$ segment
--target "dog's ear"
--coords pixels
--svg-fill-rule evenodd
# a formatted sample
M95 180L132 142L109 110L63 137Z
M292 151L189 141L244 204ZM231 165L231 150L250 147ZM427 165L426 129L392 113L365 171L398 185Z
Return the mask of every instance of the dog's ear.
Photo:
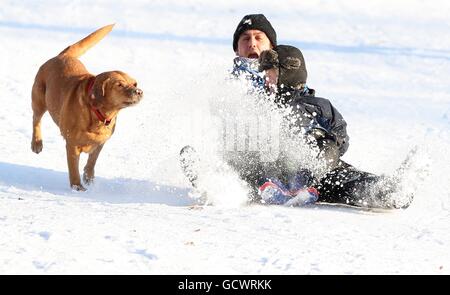
M104 80L102 84L102 96L104 99L105 95L105 89L107 84L110 80L110 78L108 78Z
M97 107L99 107L102 103L105 97L105 89L110 79L109 77L102 82L100 83L96 83L96 85L94 85L93 93L90 98L94 100L93 105Z

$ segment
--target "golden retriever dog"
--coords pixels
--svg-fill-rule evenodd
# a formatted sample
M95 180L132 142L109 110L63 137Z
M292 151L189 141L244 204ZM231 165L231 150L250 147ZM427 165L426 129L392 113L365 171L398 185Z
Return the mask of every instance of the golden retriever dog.
M114 25L109 25L99 29L76 43L66 48L60 53L43 64L38 71L32 89L33 131L31 145L32 152L40 153L43 147L40 123L44 114L47 110L59 129L66 142L66 148L70 185L72 189L80 191L86 190L81 183L79 171L79 159L81 152L89 153L83 176L84 183L89 184L93 181L95 164L104 144L114 133L117 115L121 109L137 104L143 98L143 91L137 87L136 80L125 73L120 71L104 72L96 76L88 72L78 58L97 43L112 30Z

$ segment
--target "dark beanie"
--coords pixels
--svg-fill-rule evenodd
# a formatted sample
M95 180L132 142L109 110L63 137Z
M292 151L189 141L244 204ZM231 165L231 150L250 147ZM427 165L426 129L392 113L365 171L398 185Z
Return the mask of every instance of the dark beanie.
M233 38L233 51L237 51L238 41L241 34L248 30L259 30L265 33L274 48L277 44L277 40L276 33L270 22L266 18L263 14L250 14L252 15L247 15L243 17L243 18L239 23L235 31Z
M274 49L263 51L259 59L261 71L273 68L279 68L279 73L278 84L281 85L292 88L297 88L301 84L305 84L307 80L307 72L304 58L302 52L296 47L285 45L278 45Z

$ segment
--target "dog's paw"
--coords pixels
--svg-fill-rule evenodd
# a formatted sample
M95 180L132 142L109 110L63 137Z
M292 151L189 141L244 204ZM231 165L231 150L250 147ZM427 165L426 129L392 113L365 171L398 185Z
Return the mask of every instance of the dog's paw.
M42 151L43 147L43 143L42 140L32 140L31 144L31 148L34 153L38 154Z
M86 185L91 185L94 181L94 177L95 179L94 175L92 175L89 173L84 172L83 175L83 180Z
M75 184L77 185L71 185L72 190L77 191L82 191L82 192L86 191L86 188L80 184Z

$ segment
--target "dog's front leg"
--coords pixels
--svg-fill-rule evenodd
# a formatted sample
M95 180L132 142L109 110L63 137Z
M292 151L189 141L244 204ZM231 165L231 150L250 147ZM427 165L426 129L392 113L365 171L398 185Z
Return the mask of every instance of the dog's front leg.
M69 174L69 177L71 188L78 191L86 191L86 190L81 184L80 176L79 171L79 159L81 151L81 149L76 146L71 145L68 143L66 143L67 158Z
M95 176L94 175L95 173L94 168L99 155L102 149L104 144L101 144L94 150L90 153L86 164L84 168L83 180L85 184L86 184L90 185L93 181Z

